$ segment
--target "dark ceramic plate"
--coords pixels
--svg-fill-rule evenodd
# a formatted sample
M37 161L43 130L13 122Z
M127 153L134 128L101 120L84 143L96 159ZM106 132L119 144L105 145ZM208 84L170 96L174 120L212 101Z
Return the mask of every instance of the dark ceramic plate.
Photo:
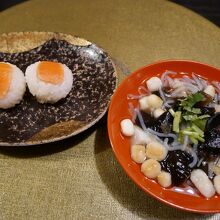
M71 91L67 97L55 104L41 104L36 101L36 98L31 95L27 89L22 102L13 108L6 110L0 110L0 145L30 145L47 143L63 139L77 134L87 129L96 123L105 113L108 107L110 99L116 87L117 81L117 75L113 64L107 53L92 43L80 38L65 34L46 32L24 32L20 33L14 33L4 34L0 36L0 61L9 62L16 65L23 71L31 64L38 61L43 60L57 61L65 64L73 71L73 86Z

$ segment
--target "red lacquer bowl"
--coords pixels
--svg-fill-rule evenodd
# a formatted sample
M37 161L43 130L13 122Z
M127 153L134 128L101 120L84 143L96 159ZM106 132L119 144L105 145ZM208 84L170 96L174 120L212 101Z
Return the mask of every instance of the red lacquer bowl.
M182 60L169 60L159 62L143 67L129 75L120 85L113 96L110 104L108 116L108 131L113 151L122 167L131 179L144 191L160 201L172 206L173 207L188 211L200 213L215 213L220 212L220 196L215 196L209 199L204 198L201 194L194 195L189 193L185 194L173 190L173 188L166 189L160 186L156 181L147 178L140 172L140 165L132 161L130 154L130 139L123 136L120 131L120 121L126 118L131 118L128 108L127 94L138 94L137 89L146 80L153 76L162 74L166 70L170 70L178 72L184 72L191 73L193 72L211 81L213 80L220 81L220 70L214 67L204 64L198 62Z

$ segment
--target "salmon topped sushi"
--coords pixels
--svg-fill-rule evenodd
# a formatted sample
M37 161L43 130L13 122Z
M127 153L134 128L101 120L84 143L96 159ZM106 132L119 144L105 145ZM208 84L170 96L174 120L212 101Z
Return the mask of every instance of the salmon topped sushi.
M26 85L24 75L22 71L16 66L12 64L4 62L0 62L0 108L5 109L13 107L17 104L22 100L26 89Z
M37 98L37 100L41 103L54 103L60 100L61 99L66 97L71 90L73 82L73 76L71 70L64 64L56 62L48 61L41 61L33 64L27 67L25 74L26 80L30 93Z

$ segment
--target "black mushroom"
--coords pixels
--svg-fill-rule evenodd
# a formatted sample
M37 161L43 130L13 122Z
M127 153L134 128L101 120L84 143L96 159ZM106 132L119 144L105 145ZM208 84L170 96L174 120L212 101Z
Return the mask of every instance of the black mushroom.
M162 170L164 170L170 173L171 175L173 185L178 186L185 182L189 177L192 170L192 169L189 165L192 163L193 159L193 157L188 153L184 151L178 150L174 150L176 151L169 151L167 156L164 160L160 162L161 164Z
M144 123L147 128L152 128L152 126L153 126L155 122L155 118L150 115L152 114L148 113L144 112L145 111L140 111L140 113L143 119ZM137 116L135 122L137 126L141 127L141 125L140 121L138 117Z
M145 125L147 129L148 128L149 128L157 132L167 134L172 132L173 118L173 117L170 112L167 111L165 112L160 116L156 119L153 117L148 113L142 111L140 112L141 114ZM139 120L137 116L136 121L137 126L141 127L140 121ZM173 140L173 139L169 137L168 139L168 143L172 142ZM166 139L163 137L159 137L163 140Z
M148 113L142 111L139 113L141 113L144 123L147 128L150 128L155 131L162 133L168 133L172 132L172 129L173 117L170 112L164 112L161 116L156 119L153 117ZM136 123L140 128L141 126L140 122L137 116L136 121Z
M209 114L210 116L214 116L215 112L215 108L211 107L202 107L200 108L201 112L202 115Z
M214 129L219 129L220 131L220 112L217 113L213 115L213 116L209 118L206 124L205 131L211 130Z
M209 118L206 124L204 135L205 137L205 142L200 144L199 149L200 150L210 152L212 152L216 154L220 154L220 113L216 113L215 115Z
M166 111L167 112L164 112L161 116L156 119L154 124L152 128L153 130L163 133L168 133L172 132L173 117L170 112Z

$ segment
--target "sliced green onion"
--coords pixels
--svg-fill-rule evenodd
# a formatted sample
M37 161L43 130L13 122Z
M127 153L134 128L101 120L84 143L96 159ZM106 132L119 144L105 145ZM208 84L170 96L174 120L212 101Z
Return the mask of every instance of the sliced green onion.
M198 92L196 93L195 93L189 96L181 102L180 106L184 107L182 108L188 107L192 108L196 103L202 101L204 99L204 95L202 93Z
M189 136L189 137L193 144L198 144L198 140L195 138L191 136Z
M197 114L201 114L201 109L197 108L184 107L184 111L185 110L189 112Z
M176 111L174 115L173 126L173 131L177 133L179 133L179 127L181 119L181 113L182 115L181 111L177 111L177 113Z
M182 132L180 130L178 137L178 141L183 144L184 142L184 136Z
M205 119L198 119L193 121L193 123L197 126L202 130L203 130L204 132L207 121L207 118Z
M183 118L187 121L194 121L200 119L204 119L210 117L210 115L206 115L208 114L199 116L195 115L190 115L192 114L188 115L184 115Z
M192 121L198 119L197 115L184 115L183 118L187 121Z
M171 109L173 108L169 109L170 114L174 117L175 113L173 109Z
M209 118L211 116L207 114L199 116L198 115L198 119L202 119Z
M203 137L199 136L198 135L197 139L202 142L205 142L205 139Z
M198 140L202 142L204 142L205 141L203 137L204 137L204 132L196 126L194 125L192 125L192 126L189 131L189 128L185 129L182 132L181 130L182 134L187 135L189 136L190 140L194 143L198 143Z
M200 134L196 132L191 130L192 131L183 130L182 133L186 135L192 136L196 138L199 136L202 136Z
M192 130L193 130L198 133L201 137L204 137L204 133L203 130L202 130L197 126L194 124L192 124Z
M187 135L191 136L197 133L184 129L186 130L184 130L181 132L185 135Z

